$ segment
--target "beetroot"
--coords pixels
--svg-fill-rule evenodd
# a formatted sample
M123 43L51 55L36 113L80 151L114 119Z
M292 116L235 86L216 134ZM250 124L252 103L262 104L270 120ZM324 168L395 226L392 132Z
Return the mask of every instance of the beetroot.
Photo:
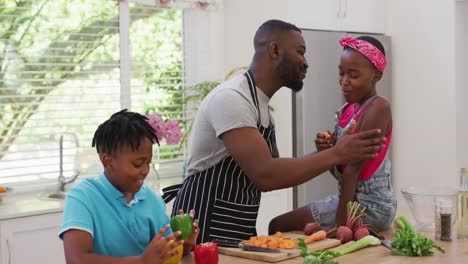
M318 223L309 223L305 225L304 230L304 235L310 235L317 231L321 229L321 225Z
M361 228L365 228L368 229L368 225L363 223L362 220L363 219L359 219L359 220L355 222L352 228L351 228L353 232L354 232L359 229Z
M345 226L340 226L337 230L336 235L337 239L338 239L342 242L340 243L345 243L352 240L353 238L353 233L352 231L349 227Z
M356 241L370 234L368 229L366 225L363 225L357 229L356 230L354 233L354 240L356 240Z

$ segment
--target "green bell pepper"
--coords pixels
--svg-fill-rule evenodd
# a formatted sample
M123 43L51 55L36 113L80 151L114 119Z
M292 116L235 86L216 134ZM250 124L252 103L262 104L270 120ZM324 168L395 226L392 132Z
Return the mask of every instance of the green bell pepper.
M178 231L182 232L180 237L181 239L185 239L192 236L194 234L193 221L191 217L187 214L183 214L185 215L177 215L172 218L170 223L171 227L174 232Z

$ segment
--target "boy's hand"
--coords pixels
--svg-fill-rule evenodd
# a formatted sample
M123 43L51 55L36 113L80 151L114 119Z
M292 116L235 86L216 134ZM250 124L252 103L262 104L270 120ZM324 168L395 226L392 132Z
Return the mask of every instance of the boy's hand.
M315 144L317 151L321 151L332 147L336 144L335 139L329 131L322 133L317 133L316 135Z
M190 253L196 243L199 232L198 224L198 220L194 218L195 216L195 211L192 209L189 214L193 221L193 224L194 232L192 236L185 239L184 246L184 255ZM184 212L183 210L179 210L178 214L183 216Z
M182 234L180 232L176 232L166 237L162 236L170 229L170 224L161 229L158 233L153 239L147 247L144 252L141 256L141 260L143 264L161 264L167 259L177 254L178 252L177 250L171 251L185 241L176 239ZM174 240L173 244L168 242Z

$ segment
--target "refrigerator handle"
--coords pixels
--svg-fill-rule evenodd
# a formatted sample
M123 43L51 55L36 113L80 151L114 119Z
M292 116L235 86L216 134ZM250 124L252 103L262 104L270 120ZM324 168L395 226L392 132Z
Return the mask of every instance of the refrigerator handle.
M294 92L292 94L292 135L293 133L292 142L292 153L294 158L298 157L297 152L298 154L297 145L297 129L298 131L297 124L297 118L296 120L297 114L297 99L298 93ZM298 196L298 187L294 186L292 190L293 192L293 209L297 209L299 204L297 196Z

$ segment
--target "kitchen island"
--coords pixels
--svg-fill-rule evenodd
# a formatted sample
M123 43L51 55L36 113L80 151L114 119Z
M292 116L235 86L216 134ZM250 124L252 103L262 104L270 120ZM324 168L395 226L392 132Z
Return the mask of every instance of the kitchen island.
M434 233L425 233L428 237L433 240L447 252L444 255L436 250L432 250L435 252L433 256L423 257L411 257L395 256L390 254L390 250L383 246L376 246L367 248L339 257L335 259L338 263L343 264L382 263L389 264L417 264L421 263L428 264L434 263L453 264L457 264L468 263L468 240L455 240L448 242L438 241L434 240ZM247 264L266 263L247 259L228 256L219 254L219 264ZM283 264L303 264L303 257L296 257L298 258L290 259L285 261L277 262ZM390 229L381 233L386 239L392 240L394 231L393 227ZM195 262L192 255L188 255L180 262L184 264L194 264Z

